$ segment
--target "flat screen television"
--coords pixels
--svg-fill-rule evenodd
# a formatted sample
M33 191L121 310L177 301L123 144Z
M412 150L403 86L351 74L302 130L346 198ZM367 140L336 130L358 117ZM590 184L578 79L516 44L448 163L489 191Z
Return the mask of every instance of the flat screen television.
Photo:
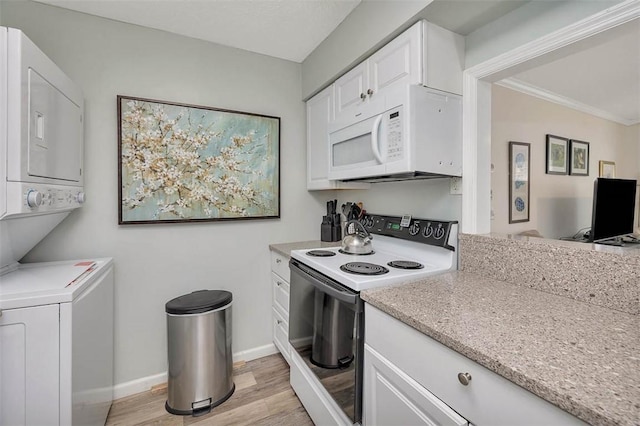
M601 241L634 233L635 200L637 180L621 179L597 178L594 183L594 190L591 231L589 240L593 242Z

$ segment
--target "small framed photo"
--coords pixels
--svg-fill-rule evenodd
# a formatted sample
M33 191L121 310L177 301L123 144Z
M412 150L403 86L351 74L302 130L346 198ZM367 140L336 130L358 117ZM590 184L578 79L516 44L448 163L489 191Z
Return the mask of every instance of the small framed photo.
M567 175L568 156L568 152L569 140L558 136L547 134L546 137L546 174Z
M600 160L599 163L599 177L608 178L615 178L615 162L610 161L606 161Z
M569 174L579 176L589 176L589 144L590 143L571 139L570 142L570 167Z
M530 183L530 144L519 142L509 142L509 223L525 222L529 221Z

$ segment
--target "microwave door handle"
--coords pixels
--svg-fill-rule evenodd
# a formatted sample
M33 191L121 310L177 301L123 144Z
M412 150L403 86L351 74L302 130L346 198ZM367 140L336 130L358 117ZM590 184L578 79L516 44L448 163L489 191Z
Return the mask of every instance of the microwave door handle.
M381 164L385 163L380 153L378 142L378 135L383 116L384 115L379 115L376 119L373 124L372 131L371 146L374 156L379 163Z

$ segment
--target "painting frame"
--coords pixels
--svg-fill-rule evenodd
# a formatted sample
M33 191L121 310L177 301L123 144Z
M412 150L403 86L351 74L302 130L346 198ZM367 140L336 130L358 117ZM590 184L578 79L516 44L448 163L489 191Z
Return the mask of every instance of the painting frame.
M572 139L570 141L570 157L569 174L573 176L589 176L589 142Z
M509 224L525 222L530 221L530 155L531 143L509 141Z
M130 96L117 95L118 164L118 225L205 222L234 220L279 219L281 210L280 180L281 176L280 156L281 122L280 117L226 109Z
M568 162L569 140L570 139L554 135L548 134L546 136L546 174L559 175L567 175L568 171Z
M615 178L615 171L616 171L615 167L615 162L611 161L600 160L599 163L599 177L608 178Z

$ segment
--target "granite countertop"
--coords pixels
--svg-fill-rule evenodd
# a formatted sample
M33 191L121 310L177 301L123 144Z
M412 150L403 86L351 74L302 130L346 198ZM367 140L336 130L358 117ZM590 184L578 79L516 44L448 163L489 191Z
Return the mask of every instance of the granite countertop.
M408 284L364 291L360 294L365 301L570 413L591 424L639 425L640 417L640 316L582 302L466 272L458 271L428 278Z
M269 245L269 249L274 251L290 259L290 251L295 250L311 249L323 247L341 247L341 241L333 242L325 242L317 240L311 241L271 244Z

